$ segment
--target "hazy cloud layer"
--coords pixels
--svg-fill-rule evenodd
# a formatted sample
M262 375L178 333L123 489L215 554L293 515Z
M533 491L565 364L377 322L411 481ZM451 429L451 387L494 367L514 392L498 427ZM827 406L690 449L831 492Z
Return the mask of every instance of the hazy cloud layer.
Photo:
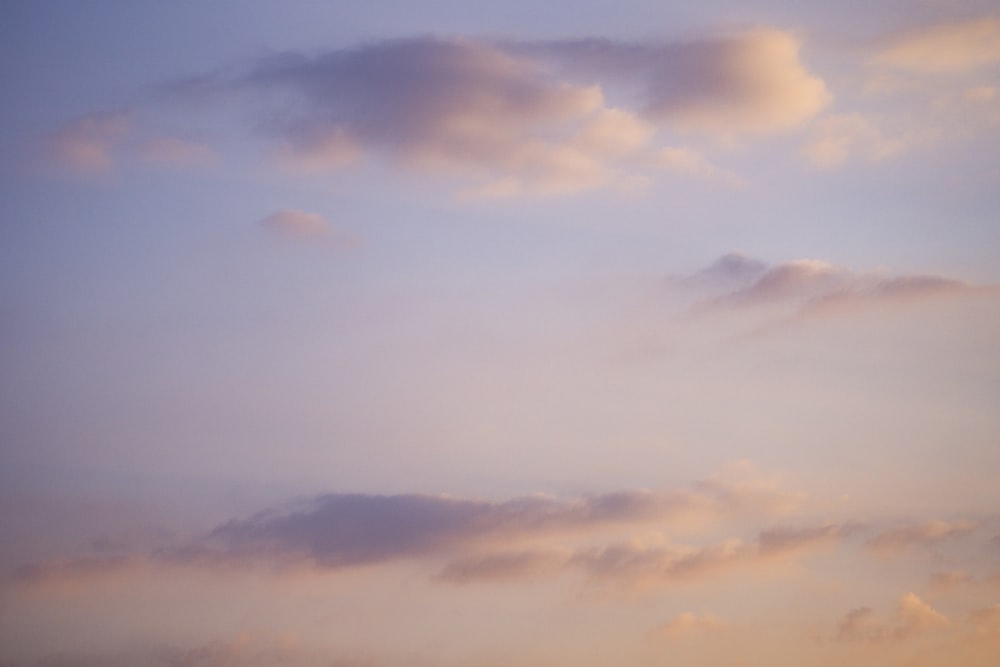
M887 642L896 642L918 637L941 629L949 625L948 619L912 592L899 599L895 613L890 619L882 619L871 608L858 608L847 613L839 625L836 638L840 641L876 644Z
M152 133L142 127L140 120L142 115L138 109L128 108L97 111L67 121L53 131L41 138L36 147L43 166L47 169L83 177L102 177L114 173L124 161L130 160L152 166L201 167L215 163L218 157L209 146L189 139Z
M874 59L874 64L925 74L960 73L997 65L1000 61L1000 17L982 17L976 19L938 24L899 35L891 39Z
M856 155L866 161L878 161L896 156L906 149L906 143L901 137L890 138L872 121L857 113L827 116L814 123L811 129L813 138L801 148L803 155L814 165L821 168L831 168L840 166Z
M117 149L134 129L135 114L132 110L119 109L92 113L70 120L44 138L41 146L45 160L53 167L82 175L99 175L108 173L114 168Z
M727 624L721 617L711 614L688 612L682 612L652 632L654 637L661 637L667 639L672 639L686 636L713 633L726 628Z
M922 523L909 525L888 529L877 534L869 540L868 545L874 550L884 552L892 552L911 547L933 545L972 534L978 526L976 522L965 520L954 521L950 522L936 520Z
M787 528L773 529L761 532L755 540L748 542L738 539L731 539L720 543L699 547L648 544L636 540L605 546L579 550L571 559L570 565L582 568L591 577L631 586L653 586L667 583L697 581L710 576L720 576L739 569L766 565L798 555L810 549L832 544L853 530L851 525L824 524L820 526L793 529Z
M22 664L17 667L268 667L287 665L297 667L370 667L374 664L370 659L362 657L336 657L325 651L320 651L306 647L294 639L273 638L269 639L249 634L229 641L219 641L193 647L162 645L111 654L56 654L28 664Z

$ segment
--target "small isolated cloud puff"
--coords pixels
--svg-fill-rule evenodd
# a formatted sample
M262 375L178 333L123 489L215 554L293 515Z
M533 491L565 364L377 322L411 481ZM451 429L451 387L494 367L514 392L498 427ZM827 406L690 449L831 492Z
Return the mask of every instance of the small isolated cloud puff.
M891 641L896 642L918 637L950 625L948 619L913 593L908 593L899 600L894 616L888 620L881 619L868 607L855 609L847 613L840 623L835 637L838 641L877 644Z
M1000 64L1000 19L993 17L984 17L965 21L935 25L899 36L887 44L873 59L874 64L923 74L960 73Z
M268 231L287 238L302 240L317 240L327 242L332 242L344 247L353 247L356 243L356 239L352 236L336 229L321 215L290 209L283 209L275 212L259 221L258 225Z

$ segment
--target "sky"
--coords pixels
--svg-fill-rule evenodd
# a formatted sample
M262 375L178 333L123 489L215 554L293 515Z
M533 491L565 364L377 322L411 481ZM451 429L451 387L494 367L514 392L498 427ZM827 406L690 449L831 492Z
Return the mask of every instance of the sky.
M989 0L704 1L422 2L15 0L0 7L0 646L0 667L437 667L885 665L995 665L1000 657L1000 101L1000 10Z

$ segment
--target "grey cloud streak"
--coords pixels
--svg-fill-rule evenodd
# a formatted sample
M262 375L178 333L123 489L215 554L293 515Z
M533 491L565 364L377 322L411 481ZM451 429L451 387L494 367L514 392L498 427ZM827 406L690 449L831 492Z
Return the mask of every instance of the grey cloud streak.
M116 553L37 563L22 567L17 576L27 584L60 577L99 577L143 565L186 567L247 566L336 569L425 556L465 557L479 548L598 530L677 522L778 515L799 504L801 497L755 483L730 483L711 479L678 490L633 490L564 500L541 496L527 496L493 502L475 499L413 494L392 495L328 494L283 508L224 523L206 535L183 544L130 553L125 548ZM516 569L518 564L496 561L483 565L498 571L506 567Z
M743 489L708 481L691 489L675 491L634 491L606 494L565 501L535 495L497 502L424 495L385 496L336 494L319 497L300 509L286 513L262 515L221 525L208 538L221 555L229 554L244 559L276 554L293 554L323 567L340 567L440 552L477 542L535 537L590 529L610 525L660 521L692 514L736 515L745 512L768 512L788 499L778 494Z
M892 274L883 270L859 272L821 260L803 259L771 264L736 253L728 253L705 268L690 275L670 278L667 285L673 289L689 289L711 294L700 298L693 305L694 311L700 313L774 305L791 305L797 308L797 317L811 317L858 309L867 305L888 305L909 303L934 298L974 293L996 293L995 288L974 286L959 280L942 276L922 274Z

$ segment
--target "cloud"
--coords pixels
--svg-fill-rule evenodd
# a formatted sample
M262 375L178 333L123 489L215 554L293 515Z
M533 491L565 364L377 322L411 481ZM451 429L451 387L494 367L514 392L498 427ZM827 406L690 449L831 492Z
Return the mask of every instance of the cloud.
M414 494L392 495L331 494L222 524L208 534L180 544L130 552L124 548L113 554L52 561L25 566L18 576L23 583L37 583L60 578L100 578L137 565L172 567L250 566L333 569L374 564L405 558L442 557L449 559L439 578L451 581L511 577L546 568L555 557L551 547L513 549L514 543L666 522L686 523L784 513L797 506L801 498L760 482L711 478L677 490L636 490L565 499L542 496L525 496L501 501ZM489 551L502 544L506 552Z
M983 17L964 21L934 25L898 36L889 41L873 60L876 65L922 74L944 74L968 72L1000 64L1000 19L993 17Z
M727 292L748 287L763 275L768 269L767 263L738 252L732 252L719 257L708 266L688 276L673 276L668 279L669 284L673 285L696 288L706 288L717 292L722 291Z
M449 561L436 577L437 580L462 584L476 582L508 582L514 580L530 579L553 574L561 570L567 561L567 554L561 551L522 550L485 554L460 558Z
M674 43L650 42L629 43L594 39L541 42L505 42L466 38L419 37L371 42L310 57L288 53L252 63L242 74L208 75L174 87L182 96L254 102L262 132L277 140L276 159L283 166L310 170L342 167L365 158L378 158L420 173L448 173L466 183L462 194L465 198L565 194L604 186L629 190L646 183L646 173L659 169L738 185L741 179L718 167L695 148L660 146L657 134L661 128L727 138L784 131L802 124L825 106L830 96L821 80L808 72L799 60L799 41L789 32L764 28L723 37Z
M847 276L844 270L825 261L813 259L802 259L783 263L770 267L750 285L721 297L718 301L730 305L765 303L791 299L810 298L829 291L842 284Z
M864 159L871 161L883 160L899 154L907 147L902 139L888 139L874 123L859 114L838 114L821 119L813 125L811 140L803 146L801 152L813 165L822 168L832 168L842 165L854 155L859 155Z
M758 538L759 552L763 555L778 554L826 544L832 543L857 531L861 527L855 524L835 523L828 523L818 525L795 528L791 527L782 527L774 528L761 532Z
M679 614L666 623L654 630L653 636L671 639L688 636L712 633L727 627L727 623L721 618L712 614L702 614L691 612L684 612Z
M123 141L134 129L134 113L126 108L96 112L84 115L67 122L42 139L43 156L49 164L55 168L82 175L102 175L112 171L115 163L115 154Z
M653 585L701 580L706 577L748 567L765 566L827 544L831 544L852 530L850 525L826 524L820 526L797 528L780 528L761 532L755 541L748 542L738 539L732 539L711 545L698 547L666 546L635 540L604 546L581 549L574 554L569 564L581 568L592 577L630 585Z
M230 640L211 642L200 646L188 647L168 644L112 653L61 653L48 656L31 663L30 667L131 667L138 664L147 667L271 667L275 665L292 665L304 667L371 667L374 661L364 657L338 656L308 647L293 637L269 637L248 633Z
M563 500L540 496L528 496L497 502L441 496L417 495L376 496L345 494L324 495L291 512L265 514L228 523L214 530L209 540L220 553L237 558L266 558L273 555L293 555L323 567L340 567L443 552L473 544L586 530L604 526L665 520L700 514L731 515L749 511L775 511L788 501L788 497L765 489L706 481L692 488L675 491L630 491Z
M648 545L638 540L579 550L569 563L582 569L593 578L613 581L628 585L651 585L694 580L751 562L756 554L755 546L738 539L733 539L718 544L700 547L665 547Z
M564 192L606 184L616 179L604 161L643 146L650 130L628 111L606 107L600 87L575 85L548 79L535 64L510 54L492 44L466 39L415 38L372 43L311 58L286 56L262 64L236 85L279 98L266 126L283 141L282 160L314 166L342 166L369 152L380 153L414 170L466 173L470 170L485 179L514 178L513 188L526 191ZM290 97L296 102L282 105Z
M273 232L291 237L301 238L318 237L330 237L334 235L334 229L325 218L317 214L291 209L284 209L271 214L259 221L259 225Z
M953 539L966 536L974 532L977 527L977 522L962 520L950 522L933 520L922 523L903 526L886 530L876 535L868 541L868 546L873 550L880 552L893 552L916 546L928 546L938 544Z
M901 641L921 636L943 628L949 625L948 619L913 593L908 593L899 600L894 616L887 620L880 619L871 608L859 608L848 612L838 626L836 637L837 641L873 644Z
M758 29L724 37L693 40L675 43L632 43L590 39L522 45L522 50L554 59L565 69L577 75L590 74L611 87L620 87L637 91L639 110L643 117L681 130L730 136L777 132L798 126L819 112L832 99L823 81L806 70L799 58L800 42L791 32L774 29Z
M869 306L901 305L938 297L967 293L979 289L961 281L941 276L914 274L893 275L883 270L858 272L819 259L799 259L772 265L734 252L720 258L707 267L690 275L669 280L674 287L712 290L715 294L704 298L694 304L694 311L700 313L737 309L745 310L765 306L789 306L797 319L855 312Z

